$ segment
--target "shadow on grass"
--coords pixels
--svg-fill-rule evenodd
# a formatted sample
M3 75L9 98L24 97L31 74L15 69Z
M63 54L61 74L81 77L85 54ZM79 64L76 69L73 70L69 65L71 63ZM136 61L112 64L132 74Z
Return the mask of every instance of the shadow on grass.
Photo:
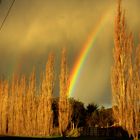
M121 138L117 137L101 137L87 136L73 137L22 137L8 136L0 136L0 139L6 138L7 139L12 139L16 140L23 139L28 139L26 140L30 139L29 140L33 139L34 140L38 140L40 139L43 140L41 139L46 140L52 140L50 139L57 140L124 140L124 139L122 136ZM129 140L131 139L126 139L125 137L125 140Z

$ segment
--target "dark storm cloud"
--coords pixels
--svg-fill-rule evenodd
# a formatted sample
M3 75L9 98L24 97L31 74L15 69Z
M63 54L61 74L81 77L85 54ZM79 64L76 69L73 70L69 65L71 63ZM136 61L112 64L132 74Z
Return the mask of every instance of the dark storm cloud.
M91 102L95 102L101 104L107 105L111 103L110 71L112 63L113 34L114 15L115 11L116 1L112 0L66 0L16 0L16 1L0 33L0 74L5 73L3 74L10 75L16 71L27 74L28 75L32 70L34 65L37 69L38 73L44 66L47 60L48 53L53 50L56 56L56 70L59 74L60 54L60 49L63 47L67 47L68 55L69 67L72 68L80 51L85 43L90 33L96 25L101 17L103 16L106 11L110 11L110 18L107 24L98 36L97 40L86 61L82 68L80 77L77 83L75 88L74 97L78 98L85 103ZM139 15L139 8L140 0L124 0L123 5L126 10L127 24L130 30L134 31L136 36L138 34L140 22ZM2 0L2 2L0 5L0 21L1 23L12 0Z

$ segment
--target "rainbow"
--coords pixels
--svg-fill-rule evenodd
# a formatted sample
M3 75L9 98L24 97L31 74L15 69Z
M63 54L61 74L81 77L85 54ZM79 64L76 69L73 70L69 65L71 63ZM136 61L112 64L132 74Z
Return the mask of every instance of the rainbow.
M68 97L71 97L74 92L75 87L76 83L78 80L78 78L81 72L83 66L89 53L94 45L95 41L96 41L97 37L107 22L109 17L109 12L106 13L102 16L101 17L99 21L94 28L87 40L80 53L77 59L76 63L75 63L71 73L70 74L70 84L68 92Z

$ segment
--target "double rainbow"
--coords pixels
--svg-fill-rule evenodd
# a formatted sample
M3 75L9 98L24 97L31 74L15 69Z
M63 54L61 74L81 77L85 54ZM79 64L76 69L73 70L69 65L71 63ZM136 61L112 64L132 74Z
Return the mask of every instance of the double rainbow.
M107 22L109 18L109 13L111 12L108 12L106 13L102 16L101 17L99 21L94 28L87 40L80 53L75 64L74 65L74 66L70 75L70 86L67 94L69 98L70 97L73 95L77 80L78 80L78 76L79 77L83 66L89 53L94 45L94 44L96 41L97 37L104 27Z

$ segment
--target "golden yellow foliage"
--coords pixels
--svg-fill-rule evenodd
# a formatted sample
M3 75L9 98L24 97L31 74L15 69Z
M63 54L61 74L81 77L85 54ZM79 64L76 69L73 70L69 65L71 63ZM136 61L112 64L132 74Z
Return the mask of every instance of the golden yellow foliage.
M60 80L60 90L59 105L59 130L61 135L65 135L66 131L71 120L72 108L70 103L68 99L68 93L69 85L69 81L68 68L66 58L66 49L63 49L62 52L61 65L60 78L59 76Z
M129 135L132 135L134 138L136 140L138 139L138 124L139 126L138 120L140 113L139 115L140 104L139 106L140 100L139 96L140 92L140 77L139 68L140 60L138 56L139 56L140 50L138 46L135 53L133 42L133 38L132 33L128 33L126 29L125 19L125 15L122 11L121 6L121 0L118 0L117 17L116 15L115 22L115 29L114 44L115 44L113 57L114 55L114 64L112 68L112 75L111 79L112 89L113 105L114 117L119 125L123 127L124 129L128 131Z
M48 58L48 62L47 62L45 75L40 81L42 84L41 89L39 95L37 95L38 90L37 92L36 80L35 71L34 69L30 76L28 83L25 77L26 76L21 76L21 78L19 78L14 75L10 83L6 80L2 81L1 79L0 84L0 134L3 135L24 135L28 136L43 135L45 136L50 135L53 128L53 120L52 101L52 97L54 86L54 57L51 53Z

